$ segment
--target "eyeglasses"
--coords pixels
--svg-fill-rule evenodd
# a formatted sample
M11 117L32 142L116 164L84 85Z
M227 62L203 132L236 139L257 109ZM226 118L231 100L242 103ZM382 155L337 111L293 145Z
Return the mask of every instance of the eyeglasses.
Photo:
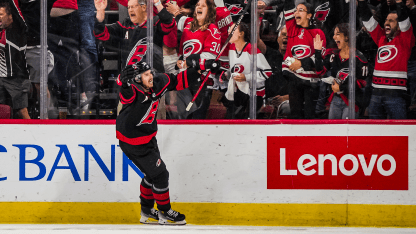
M302 8L298 8L300 9L296 9L295 12L307 12L307 10Z
M134 6L129 6L127 7L129 11L129 9L134 9L138 7L140 5L136 5Z

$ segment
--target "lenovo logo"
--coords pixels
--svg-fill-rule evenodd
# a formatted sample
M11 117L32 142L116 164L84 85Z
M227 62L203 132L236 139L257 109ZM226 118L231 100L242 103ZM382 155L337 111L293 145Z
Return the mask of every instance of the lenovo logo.
M327 137L268 137L267 176L268 189L348 189L383 190L408 190L408 137L397 136L389 137L337 137L329 136Z
M357 173L360 166L366 176L370 176L372 173L377 160L377 169L380 174L384 176L390 176L395 172L396 168L396 161L391 155L385 154L378 158L377 159L378 155L376 154L371 155L370 162L367 164L364 154L359 154L357 160L357 157L351 154L346 154L341 157L338 164L337 159L333 154L318 154L318 161L313 155L309 154L305 154L301 156L297 162L297 170L286 170L286 148L280 148L280 175L297 175L298 170L301 174L309 176L315 174L317 171L314 169L307 170L311 167L318 164L318 175L324 175L324 162L328 159L331 163L331 175L336 176L338 173L338 169L343 174L347 176L351 176ZM387 171L383 167L383 162L386 160L390 162L390 167ZM346 169L345 165L348 160L352 162L353 166L350 170ZM306 164L305 161L310 161Z

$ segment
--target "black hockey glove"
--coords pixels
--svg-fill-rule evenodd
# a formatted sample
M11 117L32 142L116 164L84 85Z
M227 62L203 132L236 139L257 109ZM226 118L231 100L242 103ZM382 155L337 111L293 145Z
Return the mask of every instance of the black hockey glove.
M188 68L197 68L195 69L200 70L200 64L199 66L200 58L200 54L192 54L186 58L186 64Z
M128 84L130 80L134 78L134 71L135 69L131 66L133 65L127 65L122 71L120 75L120 80L124 86Z
M217 60L217 61L213 59L208 59L210 60L205 60L204 64L205 68L205 70L210 70L212 74L217 74L221 67L220 63L221 62ZM202 59L201 62L202 64Z

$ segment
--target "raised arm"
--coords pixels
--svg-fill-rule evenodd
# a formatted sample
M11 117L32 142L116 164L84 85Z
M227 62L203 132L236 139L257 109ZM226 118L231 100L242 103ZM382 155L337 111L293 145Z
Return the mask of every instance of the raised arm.
M107 6L107 0L94 0L96 11L97 11L96 16L97 21L101 23L102 22L104 21L105 17L105 10Z

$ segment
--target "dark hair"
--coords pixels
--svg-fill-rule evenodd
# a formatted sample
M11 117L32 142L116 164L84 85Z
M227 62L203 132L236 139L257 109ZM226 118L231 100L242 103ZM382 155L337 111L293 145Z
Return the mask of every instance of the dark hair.
M312 14L313 17L314 15L314 8L311 6L313 5L307 2L301 2L297 4L297 6L301 4L305 6L307 11L307 14Z
M11 10L9 2L0 2L0 8L5 8L6 13L9 15L11 14Z
M250 30L249 25L243 22L241 22L238 27L238 29L239 31L244 33L244 38L243 38L245 42L250 42L250 38L251 34Z
M335 28L338 28L340 33L344 34L344 36L348 39L344 42L348 42L349 40L349 24L347 23L339 23L341 24L337 24Z
M307 2L301 2L297 4L297 6L301 4L305 6L307 11L307 14L311 14L312 16L309 21L309 25L314 26L318 27L316 28L321 28L322 24L323 23L319 20L315 18L315 10L311 4Z
M191 23L191 28L190 26L191 31L195 31L200 28L201 28L201 31L206 30L209 26L211 24L215 24L216 16L216 6L214 0L206 0L206 2L208 9L207 15L202 26L200 27L196 18L196 9L194 12L193 16L193 20Z

